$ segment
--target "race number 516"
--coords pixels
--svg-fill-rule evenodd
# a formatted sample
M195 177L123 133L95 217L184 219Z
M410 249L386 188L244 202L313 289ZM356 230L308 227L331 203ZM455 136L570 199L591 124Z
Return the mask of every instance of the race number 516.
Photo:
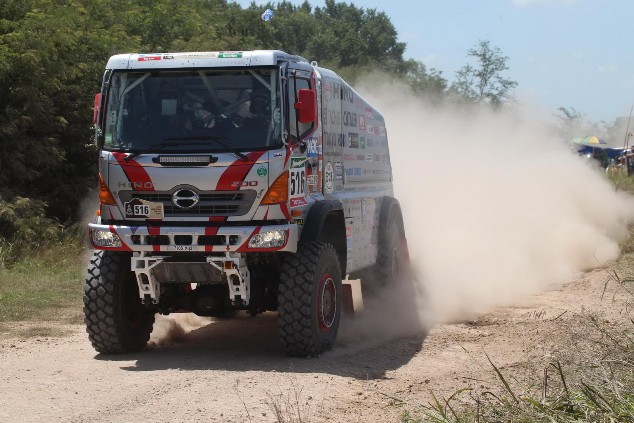
M150 214L150 207L147 205L134 205L134 215L138 215L147 216Z
M290 193L291 197L296 196L304 195L305 191L305 169L298 170L294 169L291 174L290 187Z

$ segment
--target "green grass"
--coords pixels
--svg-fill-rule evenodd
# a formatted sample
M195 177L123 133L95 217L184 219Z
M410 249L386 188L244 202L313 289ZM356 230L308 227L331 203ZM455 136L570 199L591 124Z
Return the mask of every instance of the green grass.
M81 322L82 289L84 273L84 253L79 242L68 242L50 247L42 254L29 258L24 258L9 266L0 268L0 324L5 323L27 321L69 323L77 323ZM39 332L32 328L35 334Z

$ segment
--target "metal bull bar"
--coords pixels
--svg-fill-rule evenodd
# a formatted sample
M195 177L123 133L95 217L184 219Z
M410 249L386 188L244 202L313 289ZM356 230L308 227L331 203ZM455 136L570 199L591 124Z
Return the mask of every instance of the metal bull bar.
M231 302L235 306L248 306L250 299L250 274L243 254L231 252L226 252L224 257L220 256L206 256L204 262L171 262L169 256L150 256L143 252L135 252L131 260L131 269L135 274L140 297L144 303L159 304L162 283L183 283L210 284L227 283Z

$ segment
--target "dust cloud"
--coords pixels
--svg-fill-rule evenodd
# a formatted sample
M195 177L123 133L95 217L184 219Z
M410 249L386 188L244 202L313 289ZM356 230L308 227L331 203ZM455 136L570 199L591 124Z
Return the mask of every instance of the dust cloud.
M174 313L167 316L157 314L151 335L147 345L150 347L164 346L184 342L186 335L191 331L210 324L213 320L209 318L198 316L192 313Z
M414 97L404 87L392 84L379 84L375 82L357 87L368 100L384 113L388 131L396 195L403 208L410 254L417 269L425 312L436 321L451 321L471 318L496 306L517 304L527 300L529 295L567 281L583 271L603 265L619 256L619 240L627 236L627 223L634 221L634 199L615 190L599 169L571 152L565 142L549 133L543 119L537 113L517 110L497 112L465 107L433 107Z

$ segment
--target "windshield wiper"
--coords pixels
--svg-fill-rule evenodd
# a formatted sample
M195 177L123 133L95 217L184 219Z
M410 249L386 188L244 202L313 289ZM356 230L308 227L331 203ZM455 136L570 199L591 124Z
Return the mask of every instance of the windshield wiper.
M174 141L180 138L174 138L164 140L170 142L165 142L154 145L146 149L142 150L138 150L133 152L129 155L124 158L124 161L127 162L143 154L147 154L159 151L166 147L174 147L186 145L198 145L202 143L198 142L192 142L197 139L193 138L191 142L176 142Z
M233 153L243 161L247 161L250 159L245 154L240 151L236 149L232 149L231 147L221 140L225 139L228 137L212 136L206 136L203 135L199 136L192 136L182 137L166 138L165 141L183 140L185 141L189 140L208 141L214 141L223 147L229 152Z

